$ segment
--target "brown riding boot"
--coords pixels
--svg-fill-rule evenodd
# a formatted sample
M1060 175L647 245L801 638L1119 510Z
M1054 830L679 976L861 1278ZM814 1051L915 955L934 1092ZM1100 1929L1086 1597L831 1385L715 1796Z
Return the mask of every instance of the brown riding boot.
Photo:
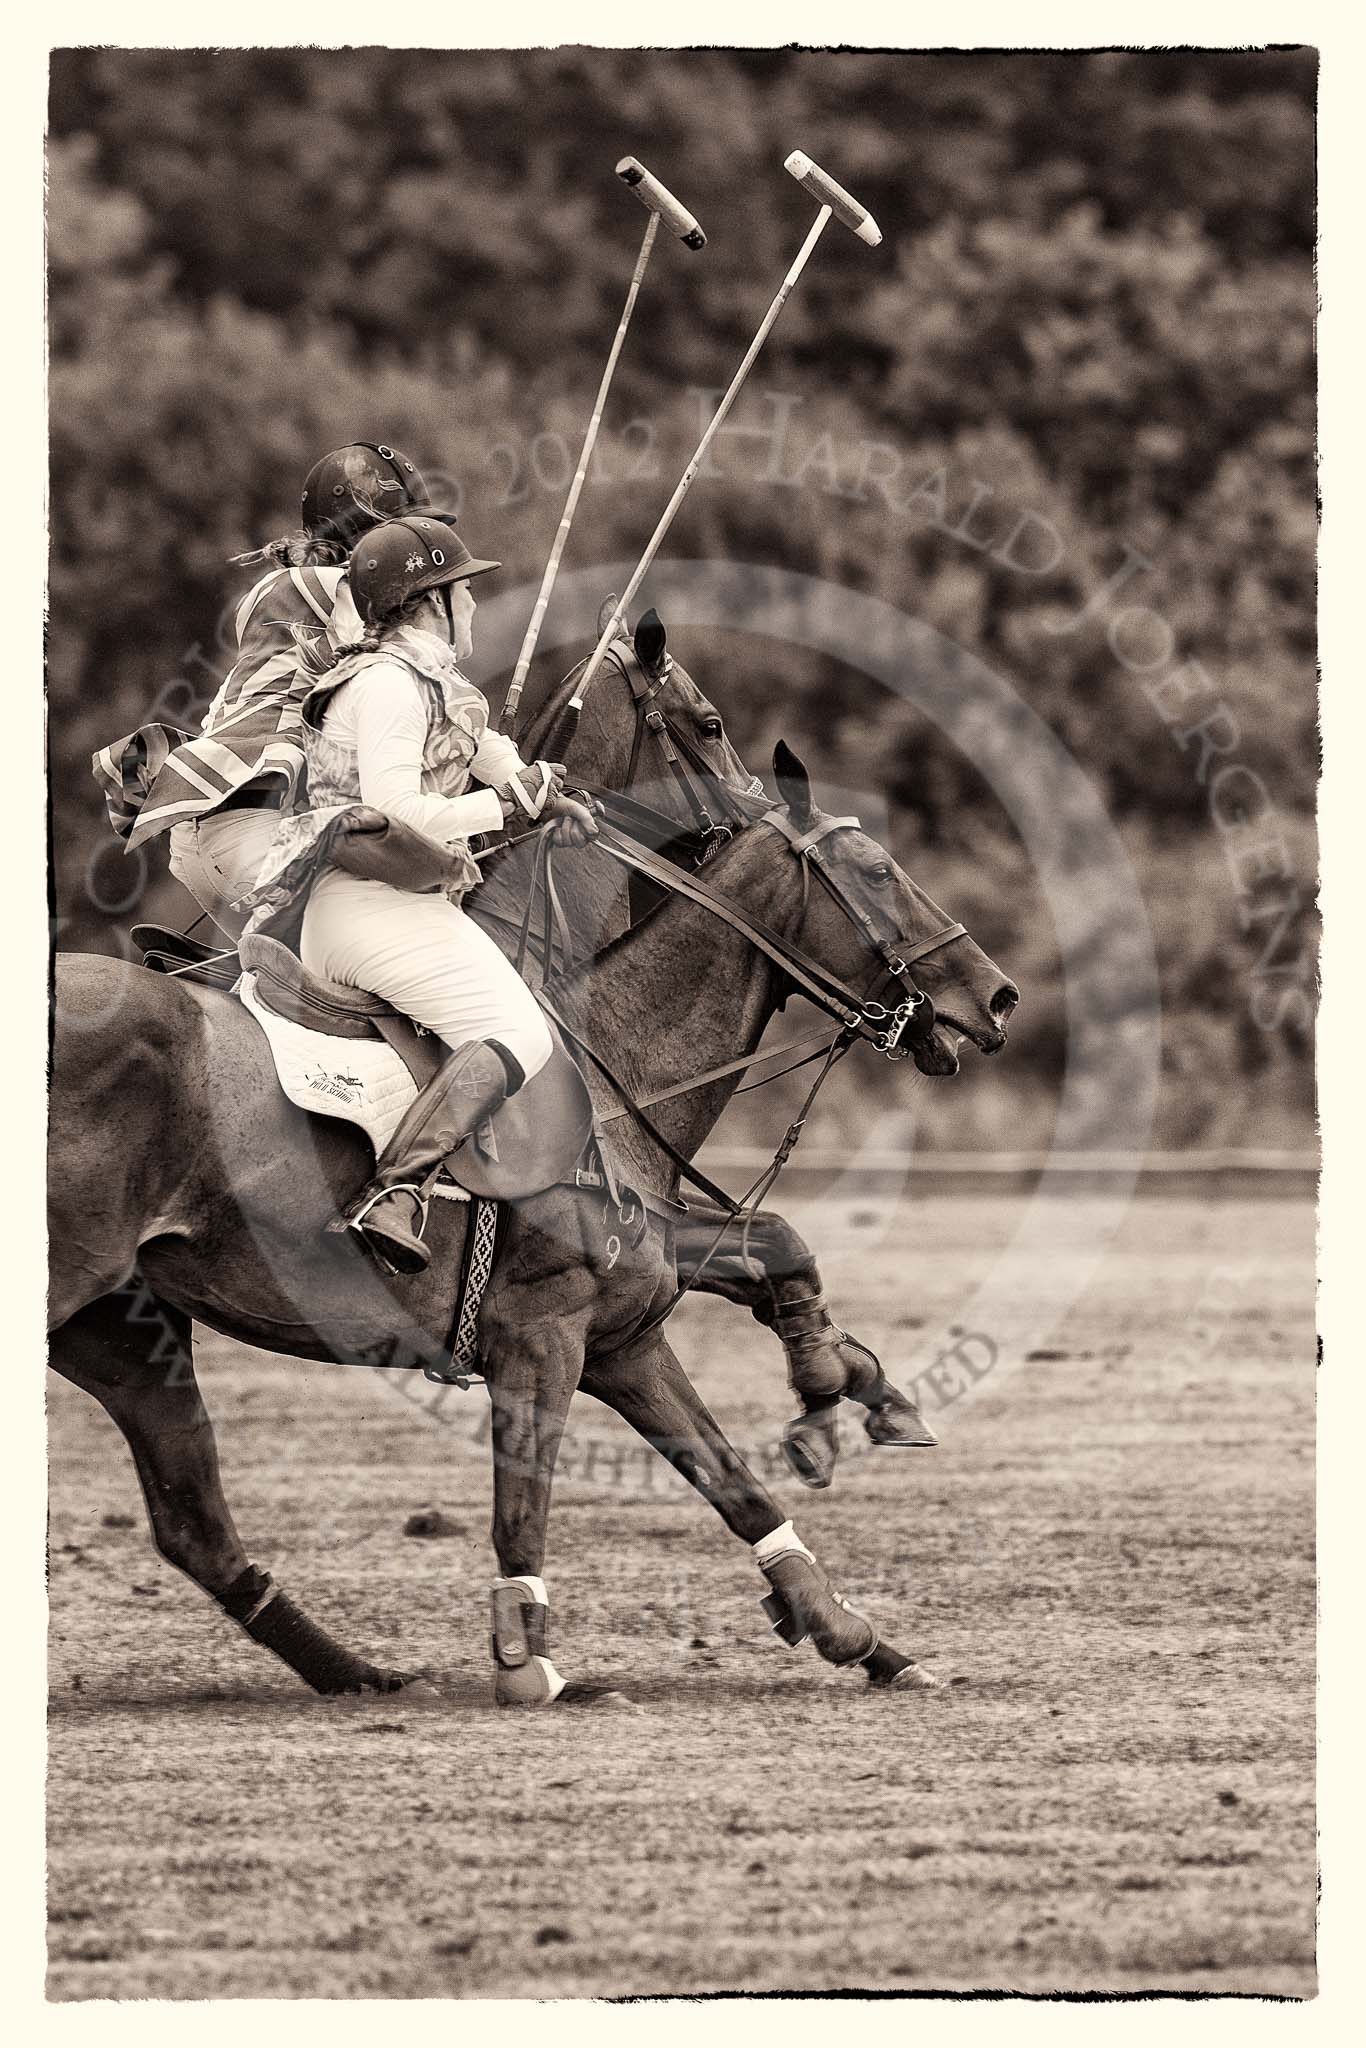
M338 1223L329 1228L350 1227L384 1263L401 1274L415 1274L428 1268L431 1256L421 1238L427 1215L422 1186L438 1165L519 1087L524 1077L512 1055L494 1042L476 1041L452 1052L411 1104L377 1162L374 1178L343 1210Z

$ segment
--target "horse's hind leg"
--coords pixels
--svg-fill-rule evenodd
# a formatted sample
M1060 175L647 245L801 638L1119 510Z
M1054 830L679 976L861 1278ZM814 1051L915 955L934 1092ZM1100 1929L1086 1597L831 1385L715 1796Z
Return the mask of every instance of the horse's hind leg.
M718 1209L690 1200L688 1216L677 1225L676 1256L681 1281L704 1259L697 1287L749 1307L755 1319L778 1334L787 1354L790 1383L803 1408L784 1430L783 1451L796 1476L814 1489L830 1485L838 1456L837 1409L842 1396L858 1401L867 1411L865 1430L875 1444L931 1448L937 1440L914 1402L888 1379L875 1353L832 1321L815 1255L797 1230L774 1211L758 1211L745 1229Z
M122 1432L134 1457L158 1552L206 1592L257 1642L275 1652L318 1692L392 1691L404 1682L400 1675L381 1671L342 1648L301 1612L245 1554L222 1492L214 1432L195 1380L190 1319L155 1297L137 1274L126 1289L90 1304L52 1334L49 1360L55 1370L98 1400Z
M876 1629L836 1593L824 1571L718 1427L662 1335L656 1331L634 1346L585 1369L581 1387L614 1409L707 1499L734 1533L749 1544L772 1590L763 1602L775 1632L793 1647L810 1638L824 1659L838 1665L861 1664L874 1685L935 1688L939 1683L878 1637Z

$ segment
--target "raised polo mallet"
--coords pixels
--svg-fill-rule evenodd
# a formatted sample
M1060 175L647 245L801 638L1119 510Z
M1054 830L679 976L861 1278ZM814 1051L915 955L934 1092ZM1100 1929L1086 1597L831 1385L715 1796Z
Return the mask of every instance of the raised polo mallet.
M551 743L561 751L573 735L584 698L612 641L621 629L631 603L700 468L709 447L724 422L759 353L832 215L854 231L860 240L873 247L880 245L882 234L871 214L831 177L802 152L794 151L785 161L785 168L817 200L820 210L798 254L765 315L736 374L707 427L609 621L585 667Z
M583 446L501 716L502 730L510 733L598 435L605 403L661 218L690 249L701 250L707 241L703 230L677 199L632 156L618 162L615 174L633 191L649 211L649 218L620 320L598 391Z

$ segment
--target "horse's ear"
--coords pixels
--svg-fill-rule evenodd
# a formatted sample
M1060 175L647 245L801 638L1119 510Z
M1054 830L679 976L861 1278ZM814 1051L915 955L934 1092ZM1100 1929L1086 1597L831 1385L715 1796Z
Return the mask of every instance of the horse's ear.
M652 607L641 618L634 633L634 645L637 656L647 673L656 674L663 660L667 642L666 631L657 611Z
M773 759L774 771L782 801L788 807L793 823L803 830L813 821L814 812L809 775L804 765L783 740L778 740Z
M596 633L599 638L606 629L616 610L619 600L615 593L609 593L604 599L600 607L597 618Z

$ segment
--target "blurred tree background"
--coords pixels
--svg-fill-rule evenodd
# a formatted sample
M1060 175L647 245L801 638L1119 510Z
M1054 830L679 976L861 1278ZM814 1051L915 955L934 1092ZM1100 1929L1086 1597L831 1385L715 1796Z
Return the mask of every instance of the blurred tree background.
M223 611L254 575L226 558L293 525L301 476L320 452L352 437L393 439L459 488L467 536L535 588L645 219L610 174L617 157L635 152L694 209L711 236L702 258L660 243L630 336L567 567L634 556L765 308L812 215L780 163L800 145L867 201L886 236L876 256L833 226L773 334L719 455L676 522L665 556L778 565L883 599L1006 675L1099 787L1141 881L1162 975L1164 1068L1158 1144L1303 1144L1312 1132L1311 1041L1315 797L1313 259L1315 61L1312 52L918 55L701 52L86 51L52 57L49 156L51 503L50 745L59 944L113 950L132 918L182 910L160 852L128 862L107 829L88 755L153 713L190 724L224 668ZM675 650L721 705L740 750L761 770L780 732L833 784L885 794L897 854L1008 968L1027 994L1006 1062L920 1099L929 1140L949 1145L1046 1139L1064 1053L1056 940L1016 832L966 752L850 665L714 630L678 632ZM1291 880L1231 866L1199 769L1203 743L1173 735L1224 704L1213 742L1258 778ZM1145 558L1114 604L1152 607L1117 656L1099 612L1063 631L1126 559ZM1144 687L1193 662L1208 681L1171 723ZM871 1112L895 1077L863 1061L857 1081ZM1025 511L1035 518L1007 560L1000 541ZM496 701L506 675L475 669Z

